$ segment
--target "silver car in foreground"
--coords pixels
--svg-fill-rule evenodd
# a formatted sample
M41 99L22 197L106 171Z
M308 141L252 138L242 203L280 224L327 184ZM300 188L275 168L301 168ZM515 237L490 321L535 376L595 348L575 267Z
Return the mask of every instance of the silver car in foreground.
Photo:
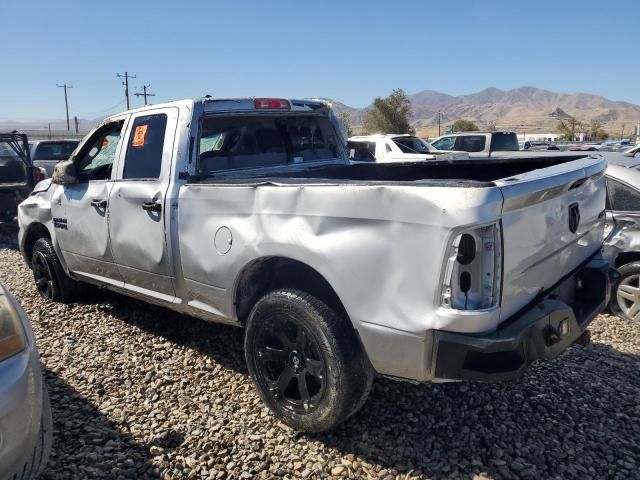
M49 399L41 372L39 357L28 318L14 298L0 285L0 479L23 480L37 478L47 462L52 442L52 420Z

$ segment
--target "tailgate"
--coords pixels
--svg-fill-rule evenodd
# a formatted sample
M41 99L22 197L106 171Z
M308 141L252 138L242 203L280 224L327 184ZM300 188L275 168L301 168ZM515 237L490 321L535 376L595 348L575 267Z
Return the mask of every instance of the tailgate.
M601 247L603 236L605 201L605 185L604 170L607 164L603 158L586 157L581 159L528 172L495 182L501 189L504 199L502 218L503 240L503 281L501 319L506 319L534 299L537 294L553 285L577 267Z

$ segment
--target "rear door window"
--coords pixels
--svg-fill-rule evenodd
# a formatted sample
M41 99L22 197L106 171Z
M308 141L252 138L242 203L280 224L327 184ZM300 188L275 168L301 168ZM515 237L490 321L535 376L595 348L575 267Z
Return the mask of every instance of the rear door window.
M162 165L162 156L167 120L167 114L156 114L147 116L139 117L134 120L127 148L123 175L123 179L159 179Z
M482 135L464 135L456 138L455 146L455 150L470 152L480 152L484 150L486 142L486 137Z
M337 137L335 131L327 117L315 115L257 115L215 116L211 115L202 121L199 146L200 172L206 172L236 169L263 167L336 159L339 154Z

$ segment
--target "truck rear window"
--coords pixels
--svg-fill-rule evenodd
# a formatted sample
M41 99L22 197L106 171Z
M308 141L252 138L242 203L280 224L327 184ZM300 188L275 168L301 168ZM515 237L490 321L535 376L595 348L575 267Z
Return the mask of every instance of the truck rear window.
M519 151L519 146L517 136L515 133L501 133L493 133L491 143L491 151Z
M214 171L273 166L336 159L339 155L337 138L334 128L327 117L315 115L262 115L215 116L205 117L202 123L199 147L200 171L204 173Z
M486 137L483 135L464 135L456 138L455 145L455 150L470 152L480 152L484 150L486 141Z

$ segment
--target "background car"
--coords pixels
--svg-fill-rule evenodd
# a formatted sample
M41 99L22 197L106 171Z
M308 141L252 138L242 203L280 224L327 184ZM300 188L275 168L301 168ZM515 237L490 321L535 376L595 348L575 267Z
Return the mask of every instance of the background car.
M52 443L52 418L49 398L42 376L39 357L33 333L27 316L15 299L0 284L0 479L32 479L37 477L47 463Z
M29 142L31 156L34 166L41 167L45 169L48 176L50 177L56 164L61 161L67 160L78 144L80 140L68 140L57 140L35 141Z
M640 320L640 163L636 159L636 164L627 166L610 164L606 169L607 183L607 196L605 236L605 244L619 248L619 253L615 263L621 275L614 283L610 304L610 310L621 317L634 320Z

